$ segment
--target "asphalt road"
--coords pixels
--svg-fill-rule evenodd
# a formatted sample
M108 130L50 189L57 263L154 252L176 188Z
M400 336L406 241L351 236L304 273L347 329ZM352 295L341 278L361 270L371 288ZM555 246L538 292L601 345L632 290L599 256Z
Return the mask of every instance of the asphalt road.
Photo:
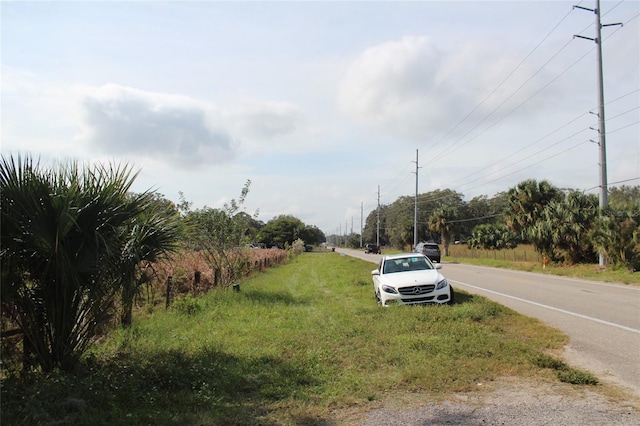
M536 318L561 330L569 336L570 342L566 350L566 355L572 366L585 369L596 375L600 380L613 382L628 388L640 396L640 288L631 286L611 284L509 270L468 265L443 263L442 272L455 289L484 296L528 316ZM379 261L380 255L366 254L357 250L335 249L339 252L375 263Z

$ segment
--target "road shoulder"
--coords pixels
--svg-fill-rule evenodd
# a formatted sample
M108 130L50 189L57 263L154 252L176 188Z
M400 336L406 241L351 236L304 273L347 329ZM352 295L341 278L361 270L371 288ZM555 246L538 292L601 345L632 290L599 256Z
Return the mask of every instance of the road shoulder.
M455 393L440 400L421 394L393 395L384 399L378 409L343 417L339 424L380 425L484 425L505 425L520 426L543 425L581 426L587 424L633 426L640 424L640 399L631 394L612 387L588 387L539 381L519 377L513 378L509 377L486 383L477 383L477 390L461 393Z

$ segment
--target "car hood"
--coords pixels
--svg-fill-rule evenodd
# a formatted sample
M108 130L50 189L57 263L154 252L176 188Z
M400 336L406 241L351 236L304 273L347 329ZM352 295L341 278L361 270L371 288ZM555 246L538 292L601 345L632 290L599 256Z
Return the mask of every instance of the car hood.
M432 270L414 271L400 272L382 275L381 278L384 283L396 287L426 284L436 284L445 278L435 269Z

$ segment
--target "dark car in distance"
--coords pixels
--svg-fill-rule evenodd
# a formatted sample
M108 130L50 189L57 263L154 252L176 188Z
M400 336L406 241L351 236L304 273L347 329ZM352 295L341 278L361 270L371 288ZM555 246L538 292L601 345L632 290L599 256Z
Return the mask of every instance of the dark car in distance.
M372 253L375 254L379 254L381 253L380 248L378 245L372 244L366 244L365 249L365 253L368 254Z
M422 254L428 257L432 261L437 263L441 263L441 253L438 244L434 243L422 242L417 244L413 251L413 252Z

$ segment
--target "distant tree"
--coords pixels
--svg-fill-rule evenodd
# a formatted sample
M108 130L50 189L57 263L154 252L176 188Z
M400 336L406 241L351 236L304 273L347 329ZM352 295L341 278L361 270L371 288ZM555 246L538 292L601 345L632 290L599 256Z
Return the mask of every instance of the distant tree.
M346 243L346 247L356 249L360 248L360 235L356 233L352 233L347 236Z
M186 214L191 211L191 210L193 203L186 200L186 199L183 192L182 191L178 191L179 197L179 202L176 207L181 214Z
M371 243L374 244L379 240L380 245L390 245L389 230L388 232L390 226L387 220L389 208L389 206L381 205L380 208L380 216L379 235L377 234L378 230L378 213L377 208L370 212L365 221L365 225L363 231L363 244Z
M439 234L445 251L444 255L449 257L449 247L452 233L455 231L455 221L457 218L458 212L456 207L441 207L432 213L429 219L429 226L431 230Z
M640 185L632 186L623 185L619 187L613 187L609 189L608 205L615 208L626 207L634 207L640 210Z
M450 207L458 209L464 206L463 194L457 192L450 189L441 189L419 194L417 198L418 204L417 203L418 222L417 237L418 241L434 241L439 242L441 239L439 232L433 230L429 223L433 214L440 209ZM409 197L410 209L405 219L413 222L414 214L414 197Z
M599 213L598 206L598 201L595 195L586 195L577 191L571 191L561 200L553 200L546 205L536 223L530 228L528 237L541 253L547 255L551 260L571 264L583 262L591 262L595 260L595 250L591 238L593 227L597 222Z
M363 244L371 243L376 243L377 221L377 209L373 209L366 217L365 220L365 224L363 228Z
M280 215L267 222L265 226L260 231L257 236L259 242L263 243L269 246L274 245L283 248L286 246L290 246L296 239L300 238L305 226L305 224L299 219L291 215Z
M407 220L405 220L399 234L393 246L405 251L409 250L409 251L413 248L414 236L414 222Z
M507 205L506 193L500 193L490 199L485 195L475 197L463 205L458 210L458 218L456 225L454 236L456 240L468 240L476 226L483 224L493 224L502 223L504 219L503 213Z
M184 219L193 245L203 252L207 260L215 270L220 271L219 284L223 287L228 287L241 276L249 261L249 254L246 247L250 241L250 216L240 212L249 192L251 181L247 180L238 200L233 199L221 209L215 209L207 206L187 213Z
M265 225L263 222L256 219L258 212L255 212L254 217L243 211L241 212L237 212L234 219L241 223L246 224L246 229L245 234L247 238L251 241L255 241L258 233Z
M324 233L320 229L315 226L311 225L306 225L300 230L299 234L300 238L307 244L318 245L326 241L326 237Z
M610 262L625 267L631 271L635 271L640 270L640 208L632 206L628 208L621 207L609 206L602 212L597 225L593 231L593 241L597 249L603 250Z
M461 208L464 204L463 195L450 189L444 189L421 194L417 198L418 228L414 230L414 218L416 206L416 196L402 196L387 206L381 209L381 226L380 238L381 244L390 244L401 249L413 245L414 233L417 233L417 241L434 241L440 239L440 235L429 227L429 219L433 212L445 207ZM376 211L372 211L367 218L366 226L363 234L366 242L373 237L370 242L375 242Z
M534 225L540 218L545 207L552 201L561 201L563 198L563 192L545 180L538 182L533 179L521 182L507 192L507 207L504 214L507 226L513 231L524 238L527 237L528 229Z
M388 237L388 242L393 246L399 248L403 248L413 243L413 235L414 197L403 196L399 198L387 207L385 211L385 231Z
M463 199L464 197L462 193L449 189L442 189L420 194L418 196L418 211L424 211L428 217L437 209L445 207L461 207L464 203Z
M517 247L517 236L503 224L483 224L475 226L467 243L470 248L495 250L510 249Z

